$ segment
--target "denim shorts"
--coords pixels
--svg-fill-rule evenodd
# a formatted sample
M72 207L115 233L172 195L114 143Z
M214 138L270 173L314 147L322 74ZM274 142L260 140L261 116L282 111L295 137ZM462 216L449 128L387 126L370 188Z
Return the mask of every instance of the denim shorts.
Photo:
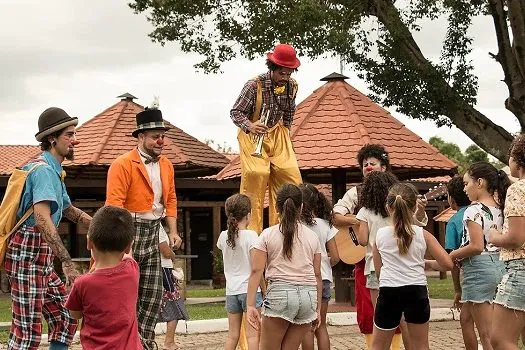
M366 288L370 289L379 290L379 281L377 277L377 275L373 270L370 274L366 275Z
M506 271L499 285L495 300L494 302L507 308L519 311L525 311L525 259L514 259L516 260L505 261Z
M266 296L263 302L262 314L266 317L278 317L294 324L306 324L316 320L317 316L316 312L317 308L317 291L315 285L298 285L280 281L270 281L268 287Z
M226 302L225 306L228 313L241 313L246 312L247 308L247 292L242 294L234 295L226 295ZM256 308L261 308L263 300L261 292L256 292Z
M325 302L329 301L331 298L331 282L328 280L322 280L322 301Z
M461 302L483 303L486 302L492 303L496 294L497 288L502 279L505 268L503 262L499 260L499 253L494 254L486 254L478 255L468 258L463 259L461 263L461 267L463 271L463 278Z

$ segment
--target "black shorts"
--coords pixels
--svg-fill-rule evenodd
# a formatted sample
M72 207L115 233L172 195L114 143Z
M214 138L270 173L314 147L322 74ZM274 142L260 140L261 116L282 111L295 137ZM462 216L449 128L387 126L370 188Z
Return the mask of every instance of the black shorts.
M374 317L374 324L378 329L387 330L392 330L398 327L403 314L406 322L416 324L423 324L429 321L430 317L430 307L428 295L428 291L427 286L413 285L398 287L380 287Z

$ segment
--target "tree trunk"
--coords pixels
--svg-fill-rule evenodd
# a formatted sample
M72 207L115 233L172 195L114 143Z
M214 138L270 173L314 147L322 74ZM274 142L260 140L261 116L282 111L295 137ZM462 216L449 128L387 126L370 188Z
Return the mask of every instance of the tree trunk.
M483 149L501 161L506 163L506 155L513 136L503 128L497 125L459 96L443 78L439 78L432 82L438 85L440 91L445 91L450 102L442 112L447 117L462 131ZM424 76L430 76L441 77L429 61L424 56L409 30L402 20L397 9L391 0L368 0L370 15L375 16L386 28L407 60Z

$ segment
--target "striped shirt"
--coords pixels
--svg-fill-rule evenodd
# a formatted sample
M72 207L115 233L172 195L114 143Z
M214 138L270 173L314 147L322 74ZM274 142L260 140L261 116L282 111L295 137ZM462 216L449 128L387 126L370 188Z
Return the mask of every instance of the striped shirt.
M292 124L296 107L295 102L295 96L287 96L293 94L292 89L292 84L287 84L287 91L280 95L276 95L273 91L275 87L270 77L270 71L259 76L255 79L249 80L244 86L239 96L230 112L230 116L235 125L242 129L244 132L248 133L248 122L251 118L255 110L257 90L257 79L262 80L262 111L269 107L270 111L269 119L267 126L270 128L277 124L282 118L285 127L290 128Z

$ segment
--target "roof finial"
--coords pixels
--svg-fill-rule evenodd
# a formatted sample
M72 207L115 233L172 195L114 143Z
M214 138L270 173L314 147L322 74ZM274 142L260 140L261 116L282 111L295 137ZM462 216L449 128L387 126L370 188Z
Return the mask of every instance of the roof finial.
M335 72L333 72L327 76L320 79L322 81L328 81L339 80L343 80L348 79L348 77L339 73Z
M122 101L133 101L133 99L137 99L138 98L134 96L129 93L125 93L119 96L117 96L117 98L121 98Z

